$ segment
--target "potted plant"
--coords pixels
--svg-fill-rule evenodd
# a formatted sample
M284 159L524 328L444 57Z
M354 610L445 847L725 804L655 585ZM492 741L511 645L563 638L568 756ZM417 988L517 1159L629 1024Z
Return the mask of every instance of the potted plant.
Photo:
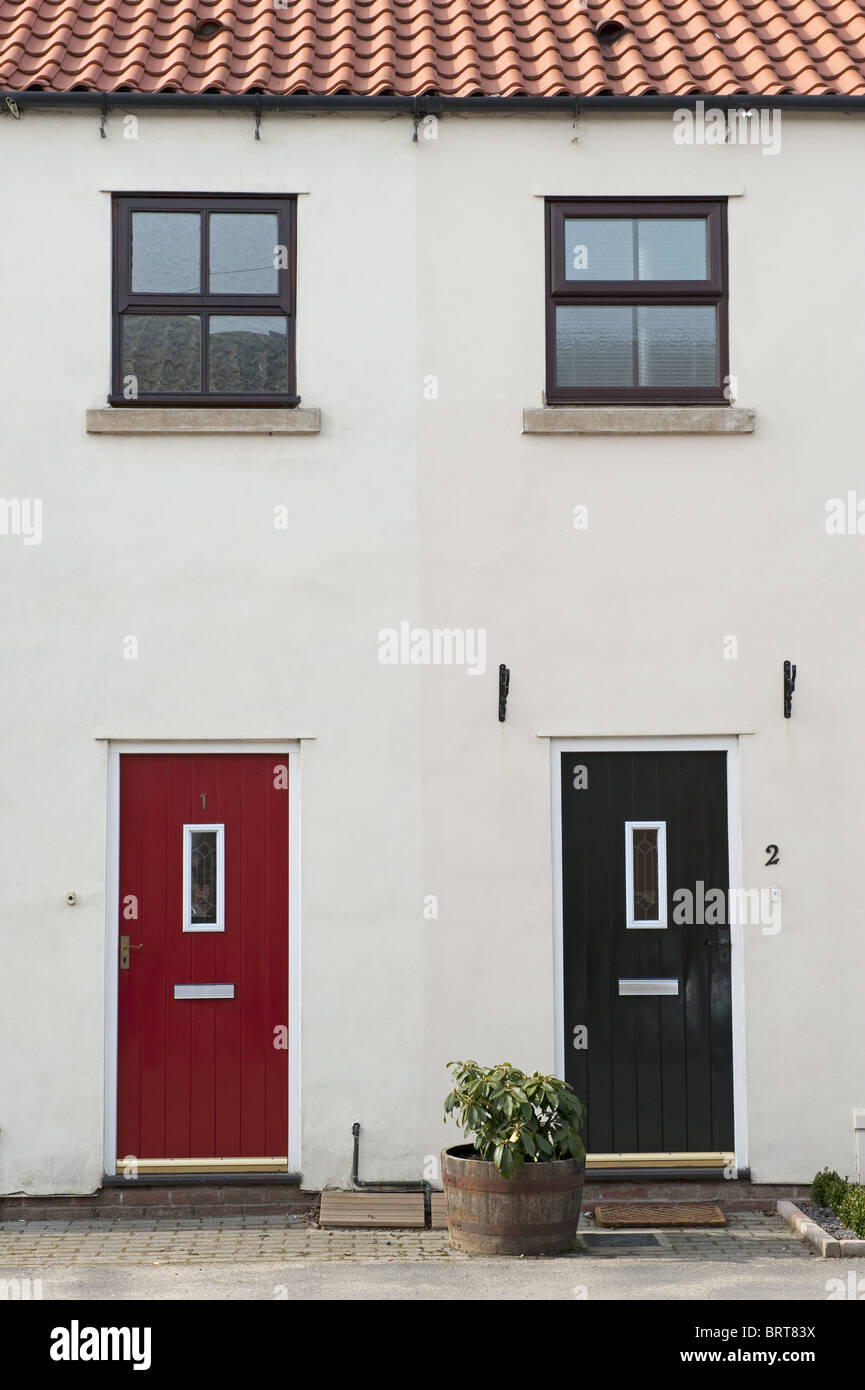
M489 1069L471 1061L448 1063L454 1085L444 1102L445 1117L453 1116L473 1141L442 1150L442 1171L450 1242L470 1254L550 1255L574 1248L579 1220L586 1154L579 1132L585 1122L585 1107L565 1081L535 1072L529 1076L505 1062Z

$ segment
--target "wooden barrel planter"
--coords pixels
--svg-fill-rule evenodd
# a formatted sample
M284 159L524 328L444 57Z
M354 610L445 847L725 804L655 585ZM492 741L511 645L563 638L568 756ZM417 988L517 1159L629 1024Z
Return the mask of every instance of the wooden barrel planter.
M536 1163L527 1162L519 1174L507 1180L501 1176L493 1163L478 1159L471 1144L453 1146L442 1151L442 1171L449 1234L453 1246L468 1253L480 1255L549 1255L574 1249L579 1221L584 1177L584 1163L570 1159Z

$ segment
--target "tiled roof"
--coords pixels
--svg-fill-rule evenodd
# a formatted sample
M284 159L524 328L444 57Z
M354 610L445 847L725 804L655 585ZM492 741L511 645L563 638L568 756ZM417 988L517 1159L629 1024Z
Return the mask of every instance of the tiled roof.
M600 0L0 0L0 85L4 90L183 92L310 94L492 96L748 94L865 95L865 0Z

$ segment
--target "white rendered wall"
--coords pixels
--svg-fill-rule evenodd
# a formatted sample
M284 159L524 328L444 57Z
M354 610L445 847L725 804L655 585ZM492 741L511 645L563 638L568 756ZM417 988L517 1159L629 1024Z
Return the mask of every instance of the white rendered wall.
M0 830L0 1191L93 1191L102 1170L106 816L105 738L289 738L303 733L302 961L303 1173L306 1187L346 1182L353 1120L361 1121L363 1177L421 1178L427 1157L458 1134L439 1125L445 1062L459 1056L551 1069L554 1057L549 749L545 736L741 734L742 884L782 884L782 931L746 934L747 1099L751 1172L760 1181L807 1181L824 1162L852 1172L851 1107L865 1105L860 901L863 537L826 535L825 501L865 486L859 439L865 288L860 243L865 191L847 172L860 164L865 131L857 118L785 117L781 149L675 146L668 117L583 117L577 144L570 117L445 118L415 145L407 119L265 116L259 143L249 115L140 114L135 141L114 114L101 141L97 113L25 113L0 122L0 158L15 210L0 233L3 421L0 494L44 501L42 544L0 534L6 732ZM324 419L320 437L120 438L87 436L83 416L109 389L110 191L299 192L298 392ZM731 364L741 404L758 412L753 437L523 437L521 408L540 405L544 374L543 195L729 195ZM377 633L400 624L486 630L487 671L380 665ZM792 721L780 717L783 659L800 665ZM496 720L498 662L512 670L507 723ZM289 530L273 529L273 507L288 504ZM573 529L575 505L589 506L588 530ZM123 660L123 637L138 637L139 659ZM767 843L780 845L780 865L763 868ZM424 894L438 898L438 920L423 918ZM738 637L738 660L724 659L726 636Z

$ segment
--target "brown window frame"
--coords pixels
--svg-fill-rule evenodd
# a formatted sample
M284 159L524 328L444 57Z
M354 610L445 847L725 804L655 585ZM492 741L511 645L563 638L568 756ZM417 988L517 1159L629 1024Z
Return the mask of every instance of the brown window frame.
M116 407L140 407L175 405L202 407L237 406L295 407L301 402L296 390L295 332L296 284L296 195L161 193L112 194L113 262L112 380L108 403ZM202 321L202 386L207 387L207 325L210 315L257 316L264 314L284 314L287 320L287 392L254 394L197 392L146 394L129 400L123 396L122 349L122 319L126 313L177 314L186 310L198 313ZM131 290L131 217L134 212L247 212L253 210L274 212L278 218L279 245L288 247L288 266L278 269L278 293L214 294L206 291L196 294L142 293ZM201 218L201 286L209 286L209 246L206 215Z
M727 218L727 199L659 198L546 198L546 401L550 404L661 404L694 403L729 405L725 384L729 371ZM717 381L711 385L691 387L561 387L557 385L555 320L557 306L584 305L676 305L715 306L717 317ZM692 216L708 218L708 278L704 281L567 281L564 277L565 218L577 216L618 218Z

